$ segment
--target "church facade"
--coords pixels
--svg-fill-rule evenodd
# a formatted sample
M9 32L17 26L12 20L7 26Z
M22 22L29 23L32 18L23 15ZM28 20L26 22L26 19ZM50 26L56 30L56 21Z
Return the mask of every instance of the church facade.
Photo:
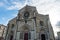
M9 21L8 26L8 27L5 40L54 40L54 36L53 29L52 27L49 19L49 15L43 15L38 13L36 9L36 7L32 6L30 6L26 5L26 6L19 10L18 13L17 17L16 17Z

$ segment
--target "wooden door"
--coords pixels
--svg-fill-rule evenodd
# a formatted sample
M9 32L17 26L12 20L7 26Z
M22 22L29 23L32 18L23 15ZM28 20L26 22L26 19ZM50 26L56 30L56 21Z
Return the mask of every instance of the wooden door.
M25 33L24 36L24 40L28 40L28 33Z

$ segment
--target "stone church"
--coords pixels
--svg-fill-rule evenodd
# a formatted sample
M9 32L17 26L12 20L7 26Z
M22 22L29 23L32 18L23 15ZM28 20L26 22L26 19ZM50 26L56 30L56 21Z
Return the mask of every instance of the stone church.
M21 9L18 11L18 15L16 17L9 21L8 26L8 27L5 40L54 40L54 34L53 29L50 22L49 17L49 15L43 15L38 13L36 9L37 8L33 6L29 6L27 5L25 6Z

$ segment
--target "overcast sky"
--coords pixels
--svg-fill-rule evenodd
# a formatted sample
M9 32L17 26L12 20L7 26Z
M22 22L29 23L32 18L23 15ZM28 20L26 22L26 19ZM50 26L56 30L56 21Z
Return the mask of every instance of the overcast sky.
M57 35L57 33L60 29L60 0L0 0L0 24L2 24L7 25L8 21L15 17L16 15L17 17L18 11L18 10L25 6L27 4L31 6L35 6L37 9L38 13L46 15L47 14L49 14L50 20L55 34L56 37Z

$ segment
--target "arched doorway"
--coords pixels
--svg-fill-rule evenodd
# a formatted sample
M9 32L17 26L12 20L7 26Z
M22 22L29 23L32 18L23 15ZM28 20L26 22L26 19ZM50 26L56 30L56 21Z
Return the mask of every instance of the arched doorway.
M46 34L42 34L41 36L41 40L46 40L45 35Z
M21 29L21 32L23 32L23 36L24 40L28 40L31 39L31 35L29 25L28 24L24 24Z

